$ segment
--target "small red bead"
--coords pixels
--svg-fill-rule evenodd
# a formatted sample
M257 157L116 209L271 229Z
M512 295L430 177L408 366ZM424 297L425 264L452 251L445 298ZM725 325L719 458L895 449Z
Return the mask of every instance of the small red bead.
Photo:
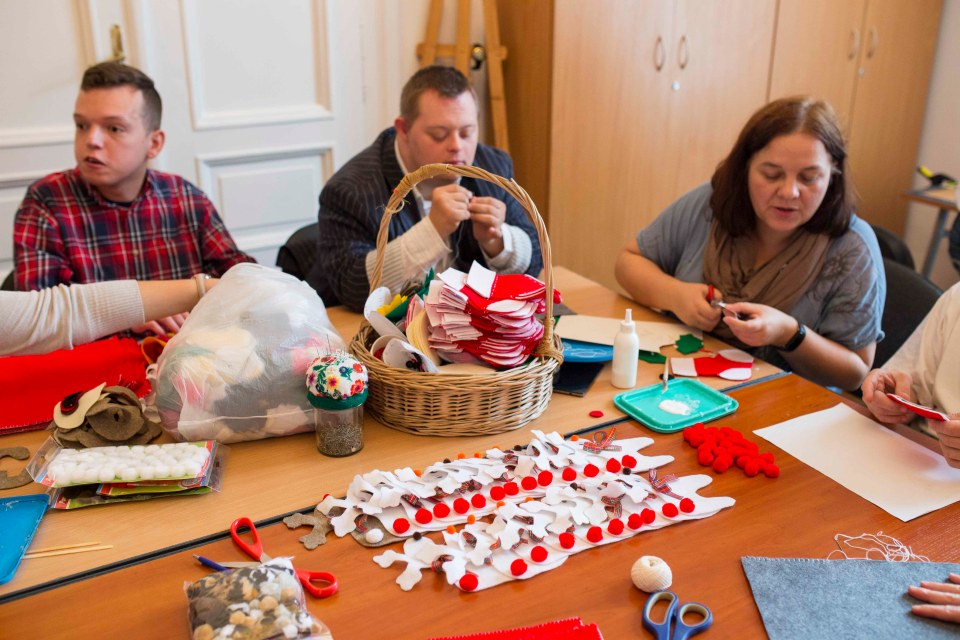
M575 538L573 534L568 532L564 532L558 535L561 547L565 549L569 549L573 547L575 543Z
M416 511L415 516L416 521L421 524L427 524L431 522L433 518L433 514L428 509L422 508Z
M472 496L470 501L473 506L478 509L485 507L486 503L486 498L481 494L477 493Z
M478 578L476 574L472 573L465 573L460 579L458 583L460 588L465 591L471 592L477 589L478 585Z
M510 481L503 485L507 495L513 496L519 494L519 488L516 482Z
M656 518L656 514L654 510L649 508L645 508L641 513L641 517L644 524L649 524L653 523Z
M585 476L590 477L595 477L599 472L599 468L592 464L587 464L584 468L583 472Z
M633 530L639 529L642 525L643 521L640 514L634 513L628 517L627 524L628 527Z
M621 465L619 461L613 458L607 460L606 465L606 470L613 473L618 473L621 469Z
M619 535L623 533L624 527L623 522L619 519L613 519L608 523L607 530L608 532L614 535Z
M593 418L600 418L604 416L604 412L599 410L593 410L589 412L589 416Z
M598 543L602 540L603 536L602 529L598 526L591 526L586 535L586 536L589 541L594 543Z
M470 503L464 498L460 497L455 499L453 506L454 511L459 514L463 514L467 512L470 507Z
M544 470L539 473L537 477L537 481L539 485L544 487L548 486L552 483L553 479L553 473L548 470Z
M506 495L506 490L501 486L492 486L489 493L491 498L495 501L502 500Z
M548 552L546 548L540 545L537 545L531 549L530 558L535 562L544 562L548 556Z
M577 473L574 468L569 467L565 467L562 472L562 477L564 481L571 482L577 478Z
M401 535L408 531L410 527L410 524L408 520L404 518L399 518L393 521L393 529L396 533Z
M775 478L780 475L780 471L779 466L773 463L766 464L764 471L765 475L771 478Z
M636 467L637 461L633 456L628 455L624 455L621 460L623 467L632 468Z
M522 559L518 558L512 562L510 566L511 574L515 576L519 576L524 574L527 570L527 566L526 562Z
M438 503L434 505L433 510L434 516L438 518L444 518L450 515L450 508L447 504L443 503Z
M662 508L662 512L664 516L672 518L678 515L679 511L676 505L672 503L665 503Z
M689 498L683 498L679 504L680 511L684 513L692 513L695 508L695 503Z
M521 481L521 485L524 490L531 491L538 487L537 479L531 476L525 476Z

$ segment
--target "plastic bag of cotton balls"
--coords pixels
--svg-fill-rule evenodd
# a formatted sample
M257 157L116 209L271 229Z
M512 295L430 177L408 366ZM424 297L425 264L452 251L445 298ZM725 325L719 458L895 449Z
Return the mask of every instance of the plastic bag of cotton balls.
M147 376L156 391L156 406L164 429L179 441L216 440L223 444L314 431L314 410L303 392L303 372L319 355L345 349L345 343L330 323L323 302L306 283L281 272L259 265L243 263L232 267L212 290L200 300L176 336L169 341L158 359L156 373Z
M214 442L193 443L174 443L161 445L96 447L84 449L62 449L54 453L42 450L38 454L38 458L50 458L45 467L33 475L36 481L46 486L61 487L84 484L168 480L182 480L200 477L207 471Z
M643 556L636 561L631 569L631 577L634 584L638 589L648 593L652 593L669 588L672 583L672 572L669 566L660 558L653 556Z

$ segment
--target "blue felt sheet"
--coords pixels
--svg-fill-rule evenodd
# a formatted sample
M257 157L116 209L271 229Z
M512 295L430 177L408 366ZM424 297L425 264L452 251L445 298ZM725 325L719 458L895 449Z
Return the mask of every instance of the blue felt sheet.
M906 594L907 587L924 581L947 582L948 573L960 573L960 564L916 562L896 562L861 560L831 560L792 558L743 557L741 560L770 640L801 639L867 639L871 640L929 638L960 638L960 625L922 618L909 613L911 606L920 602Z

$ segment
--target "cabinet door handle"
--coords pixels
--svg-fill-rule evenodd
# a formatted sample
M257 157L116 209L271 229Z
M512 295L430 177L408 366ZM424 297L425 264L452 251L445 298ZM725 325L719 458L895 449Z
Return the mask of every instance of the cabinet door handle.
M869 41L866 54L867 58L872 58L876 51L878 44L878 29L874 26L870 26L868 33Z
M689 61L689 53L688 40L686 35L682 35L678 45L678 64L680 69L682 70L686 68Z
M654 67L656 71L660 71L663 67L665 63L665 50L662 37L658 35L655 42L653 54Z
M850 46L847 59L852 60L856 59L860 46L860 34L859 29L851 29L850 34Z

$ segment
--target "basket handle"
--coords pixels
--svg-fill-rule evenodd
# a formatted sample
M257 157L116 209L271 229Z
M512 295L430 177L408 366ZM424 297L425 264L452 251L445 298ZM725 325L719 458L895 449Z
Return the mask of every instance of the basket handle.
M512 179L507 179L475 166L440 164L426 164L405 176L394 190L381 220L376 246L377 254L370 285L371 292L378 288L381 280L386 247L388 239L390 218L403 209L405 197L419 182L442 175L454 174L489 182L501 187L521 204L537 231L544 268L546 292L546 312L544 326L544 335L536 351L537 355L545 355L558 359L562 358L553 344L553 295L554 291L551 247L542 217L529 194Z

